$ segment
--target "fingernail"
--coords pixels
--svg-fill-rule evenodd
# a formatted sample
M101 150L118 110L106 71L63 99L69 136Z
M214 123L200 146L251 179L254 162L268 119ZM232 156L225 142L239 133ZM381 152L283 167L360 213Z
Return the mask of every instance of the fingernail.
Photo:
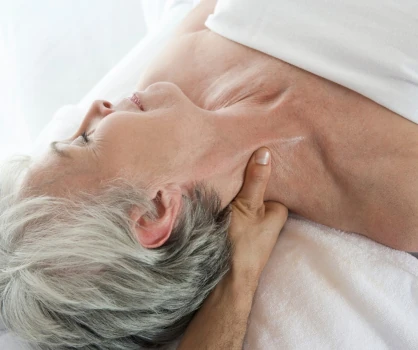
M255 159L256 163L262 165L266 165L269 163L270 157L270 153L267 149L263 148L256 151Z

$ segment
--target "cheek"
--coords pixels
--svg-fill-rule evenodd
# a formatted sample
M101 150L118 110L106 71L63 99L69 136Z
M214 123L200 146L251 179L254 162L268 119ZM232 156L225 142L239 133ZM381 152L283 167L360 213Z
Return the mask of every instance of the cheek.
M150 135L147 135L143 130L139 128L138 122L125 117L119 117L118 119L114 118L103 123L95 130L94 140L96 151L102 167L103 171L108 171L112 176L116 176L122 172L138 167L140 160L143 160L144 154L148 154L146 145Z
M113 151L118 152L122 151L122 148L131 143L136 138L134 137L137 124L131 118L124 116L120 116L116 117L109 117L109 120L104 119L97 127L94 134L94 139L98 146L105 148L109 151Z
M159 116L155 112L153 116L123 115L108 117L108 120L104 119L97 128L95 132L95 142L101 158L104 157L111 167L122 167L127 168L134 165L138 170L145 167L149 170L154 169L158 166L167 165L171 163L173 157L180 151L181 145L187 138L184 134L185 129L180 120L175 118L171 118L164 114Z
M130 137L129 132L124 131L130 129L124 127L123 122L114 120L105 121L103 120L97 127L93 135L92 146L94 149L103 170L111 170L114 166L117 167L121 165L118 163L124 161L126 145L129 141Z

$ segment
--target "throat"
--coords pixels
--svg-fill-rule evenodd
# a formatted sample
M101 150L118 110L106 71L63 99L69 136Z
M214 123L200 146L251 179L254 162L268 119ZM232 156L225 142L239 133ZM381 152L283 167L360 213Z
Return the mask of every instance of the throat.
M269 81L264 74L260 74L261 67L257 65L244 68L238 65L230 69L217 76L208 76L206 80L200 85L201 89L198 96L196 96L195 103L201 108L212 111L230 107L237 104L264 104L271 101L276 100L279 95L284 91L279 84Z
M214 81L209 82L208 88L203 91L197 105L201 105L201 108L212 111L230 107L249 99L257 95L255 89L246 82L235 81L238 79L231 79L230 74L226 74Z

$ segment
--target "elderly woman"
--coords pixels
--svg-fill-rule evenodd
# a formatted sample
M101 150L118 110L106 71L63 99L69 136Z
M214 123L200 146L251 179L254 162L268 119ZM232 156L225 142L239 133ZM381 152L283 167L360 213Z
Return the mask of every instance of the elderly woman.
M245 163L259 146L267 146L272 152L272 173L263 199L281 202L294 212L326 225L358 233L396 249L418 251L418 188L417 183L418 127L401 116L413 118L413 102L406 108L399 108L391 102L378 104L376 95L354 92L346 75L337 83L300 68L300 61L310 57L298 56L293 65L279 58L233 41L235 22L225 26L221 0L218 16L204 23L215 7L215 1L203 1L184 21L170 43L141 78L133 95L116 105L106 101L94 102L75 135L69 139L52 143L50 152L37 162L25 159L4 170L1 185L1 258L0 287L3 317L10 328L45 347L120 349L133 349L138 345L151 346L169 342L183 332L191 316L228 269L229 246L227 236L229 205L242 186ZM264 32L269 41L292 35L272 30ZM411 72L409 79L402 77L411 95L416 77ZM282 45L285 52L293 47Z

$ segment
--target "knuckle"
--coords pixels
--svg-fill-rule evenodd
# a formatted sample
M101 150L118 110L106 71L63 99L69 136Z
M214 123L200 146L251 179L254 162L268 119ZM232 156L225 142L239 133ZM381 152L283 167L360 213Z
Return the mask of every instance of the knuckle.
M253 218L258 214L260 208L258 204L254 201L248 199L238 198L240 199L236 199L233 203L233 206L238 210L248 217Z
M287 218L288 214L288 208L281 204L280 203L277 207L277 211L279 215L280 215L284 218Z
M275 217L283 221L286 221L288 216L288 208L283 205L283 204L276 202L270 202L266 203L266 208L267 208L269 212L273 213Z

